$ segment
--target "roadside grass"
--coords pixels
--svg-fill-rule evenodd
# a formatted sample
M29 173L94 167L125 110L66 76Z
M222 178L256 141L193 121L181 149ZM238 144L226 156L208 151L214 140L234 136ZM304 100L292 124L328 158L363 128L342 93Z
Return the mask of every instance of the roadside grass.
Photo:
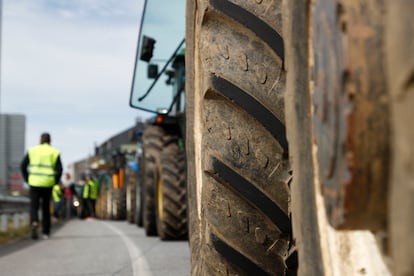
M11 227L10 226L7 232L0 232L0 245L3 245L19 239L25 237L29 235L31 230L31 228L28 224L28 226L24 226L17 229L14 229Z

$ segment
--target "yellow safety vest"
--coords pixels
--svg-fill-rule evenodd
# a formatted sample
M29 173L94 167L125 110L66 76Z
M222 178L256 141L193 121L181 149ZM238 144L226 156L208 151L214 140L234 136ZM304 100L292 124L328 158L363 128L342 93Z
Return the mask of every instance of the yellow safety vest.
M96 200L98 196L98 183L92 180L89 180L88 183L90 187L90 198L94 200Z
M90 195L90 186L88 182L85 182L83 189L83 199L89 199Z
M57 184L53 186L52 191L52 197L54 202L60 202L61 200L62 192L60 186Z
M55 174L56 176L55 168L60 152L56 149L46 143L41 144L32 148L28 151L29 163L29 170L28 185L36 187L52 187L55 183Z

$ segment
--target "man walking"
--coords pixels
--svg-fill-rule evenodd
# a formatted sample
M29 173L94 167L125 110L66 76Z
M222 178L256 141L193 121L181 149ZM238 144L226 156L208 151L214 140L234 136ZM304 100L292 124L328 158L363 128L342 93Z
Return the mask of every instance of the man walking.
M50 135L47 133L43 133L40 138L40 144L29 149L21 164L21 170L24 180L30 185L30 218L32 229L32 238L37 240L38 236L37 230L39 225L38 211L40 205L40 201L42 201L42 226L43 238L48 239L50 232L50 208L49 206L53 184L59 183L62 173L62 164L60 158L60 152L50 145L51 141Z

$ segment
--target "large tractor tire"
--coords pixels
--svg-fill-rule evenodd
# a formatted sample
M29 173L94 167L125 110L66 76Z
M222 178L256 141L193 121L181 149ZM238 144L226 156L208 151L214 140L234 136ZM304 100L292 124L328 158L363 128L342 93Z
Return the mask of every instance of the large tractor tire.
M200 0L187 2L186 67L187 160L190 220L190 236L192 275L274 275L295 274L297 267L297 257L291 234L290 193L291 170L288 158L288 146L285 134L284 96L285 88L284 51L282 35L281 1L245 1Z
M113 203L112 212L112 219L117 220L125 220L126 218L126 191L125 187L123 188L113 188L112 194L113 192L112 200L113 198L112 205Z
M156 197L155 190L158 180L157 163L160 159L160 155L162 150L162 137L164 133L163 129L157 126L149 126L144 130L143 137L143 174L142 197L143 211L142 209L143 219L143 226L147 236L157 236L156 215Z
M113 219L113 206L114 194L114 190L112 186L112 178L109 183L110 185L108 186L106 200L107 198L106 208L107 206L106 213L106 219Z
M286 109L287 133L294 176L292 182L292 210L293 230L299 257L299 275L389 275L389 260L386 247L387 227L386 202L389 159L389 110L384 58L384 1L339 1L319 0L309 5L305 0L284 1L283 20L286 55L287 89L285 101Z
M188 231L187 222L187 191L185 178L185 154L184 149L179 147L179 136L164 134L163 139L163 147L159 167L159 175L156 190L156 198L157 206L156 210L157 226L157 233L161 240L182 240L187 238Z
M393 266L395 275L414 275L414 240L413 236L414 230L414 218L412 212L414 208L414 129L411 124L414 117L414 61L412 57L414 50L414 32L412 16L414 12L414 3L402 0L387 1L387 63L389 87L391 95L392 125L393 140L392 145L393 150L392 157L393 162L390 192L390 249L394 262Z
M136 193L135 198L135 205L136 203L135 210L135 222L138 227L143 227L143 196L142 191L143 191L142 187L143 183L143 162L141 157L139 161L139 166L140 166L137 172L136 184L135 193Z
M135 223L136 214L136 192L137 178L137 174L130 169L127 170L127 171L126 202L127 221L130 223Z

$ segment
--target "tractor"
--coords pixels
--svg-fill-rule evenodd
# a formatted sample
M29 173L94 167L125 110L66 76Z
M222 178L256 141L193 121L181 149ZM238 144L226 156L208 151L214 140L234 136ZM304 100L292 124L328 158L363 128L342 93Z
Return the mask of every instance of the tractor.
M174 203L174 210L185 210L186 216L174 221L188 222L192 275L407 275L414 275L414 240L410 235L414 229L414 221L410 213L414 201L413 182L414 131L408 126L414 111L413 82L414 62L409 57L414 49L414 29L410 16L414 11L414 4L406 1L278 0L200 0L174 1L146 0L142 19L130 105L146 110L150 103L163 109L156 110L154 124L144 132L143 221L148 235L157 232L163 239L169 224L164 219L171 211L165 206L173 206L165 200L186 193L186 200ZM172 82L184 91L163 89L163 96L154 92L158 79L166 76L179 77ZM185 37L185 75L178 75L172 65L183 47L179 45ZM165 186L170 178L168 165L176 171L187 171L187 178L175 174L176 188L181 180L187 185L180 190ZM165 130L161 124L169 119L174 121L172 131ZM145 72L156 79L149 86L142 78ZM172 105L161 105L167 94L172 94ZM185 116L173 112L175 104L183 108ZM147 103L143 101L151 92L153 96ZM170 52L170 58L162 61L166 52ZM159 73L156 63L164 64ZM181 160L186 160L186 165L179 166ZM183 78L186 85L179 84Z
M152 1L147 1L144 6L144 14L142 18L141 32L138 47L130 104L133 107L152 114L146 121L144 130L140 138L142 146L142 155L139 161L140 181L136 181L136 203L135 214L137 224L143 226L148 236L157 236L162 240L180 240L187 239L188 234L187 197L184 136L185 130L184 95L185 74L184 51L184 16L181 23L175 22L175 17L169 17L168 7L177 8L176 1L169 1L161 4L166 7L157 11L159 3ZM155 12L156 16L164 21L161 25L157 22L153 22L150 16ZM156 46L161 44L160 51ZM183 6L181 11L182 15L184 10ZM170 29L164 28L168 25Z

